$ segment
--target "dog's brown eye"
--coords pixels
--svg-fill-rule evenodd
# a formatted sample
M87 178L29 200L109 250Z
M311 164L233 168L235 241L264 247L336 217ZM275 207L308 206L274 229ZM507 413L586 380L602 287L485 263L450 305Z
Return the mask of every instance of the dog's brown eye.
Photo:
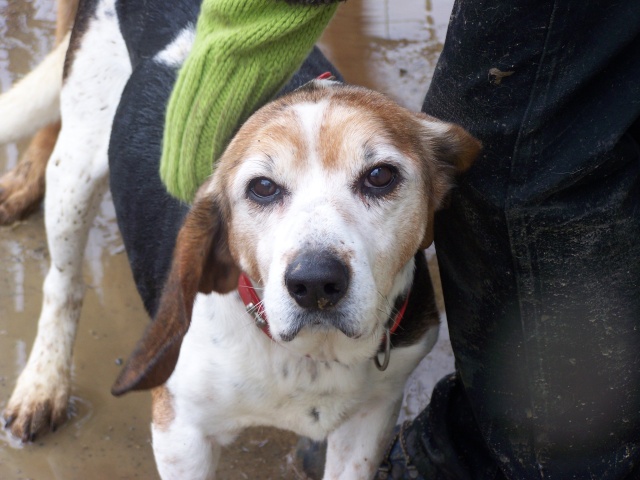
M277 185L269 179L265 178L260 178L251 183L251 190L256 196L263 197L268 197L273 195L278 192Z
M270 203L279 198L282 193L282 190L280 186L271 180L265 177L261 177L253 180L249 183L248 192L250 198L259 203L264 204Z
M393 190L397 183L398 177L398 172L395 167L388 165L378 165L365 173L361 179L361 189L364 194L368 196L381 196L385 195Z
M393 180L395 176L395 172L389 167L385 166L377 167L370 171L364 181L364 186L371 188L382 188L388 186Z

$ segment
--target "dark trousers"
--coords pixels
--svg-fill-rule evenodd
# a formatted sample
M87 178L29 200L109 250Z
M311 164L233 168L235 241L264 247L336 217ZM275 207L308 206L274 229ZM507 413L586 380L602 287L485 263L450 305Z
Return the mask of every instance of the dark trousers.
M437 215L435 240L442 279L450 334L456 360L456 376L436 386L423 442L440 478L577 479L624 479L640 477L640 0L458 0L454 8L445 45L424 104L424 112L462 125L484 143L483 153L452 193L449 206Z

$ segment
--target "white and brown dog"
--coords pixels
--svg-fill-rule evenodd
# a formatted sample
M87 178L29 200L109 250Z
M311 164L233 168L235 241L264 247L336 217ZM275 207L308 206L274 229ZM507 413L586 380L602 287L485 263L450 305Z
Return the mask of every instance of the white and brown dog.
M257 111L241 128L218 163L214 174L199 190L190 210L167 195L157 175L164 107L179 67L189 49L199 2L158 2L151 8L143 1L89 0L81 4L71 40L61 95L62 130L47 170L46 223L52 265L44 286L44 305L32 354L4 414L14 433L26 439L63 418L68 396L72 345L82 297L81 259L89 225L106 184L108 171L118 220L136 283L153 321L112 389L116 396L135 389L153 389L153 449L162 478L213 478L220 449L247 426L266 425L287 429L315 439L328 439L325 478L370 478L377 468L396 419L406 378L437 339L438 319L423 249L431 243L433 219L457 173L469 168L480 145L460 127L405 110L378 93L328 80L306 81L327 69L327 62L316 50L289 86L305 85Z

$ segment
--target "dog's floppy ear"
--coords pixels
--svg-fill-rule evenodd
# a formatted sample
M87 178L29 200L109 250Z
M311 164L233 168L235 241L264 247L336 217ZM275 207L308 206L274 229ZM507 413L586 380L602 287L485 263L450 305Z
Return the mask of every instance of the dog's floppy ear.
M433 231L435 211L439 210L457 175L469 169L478 155L482 146L480 142L460 126L442 121L421 113L417 115L422 127L422 133L425 163L425 173L429 195L428 204L427 225L421 248L427 248L432 244L434 235Z
M228 245L226 223L229 212L222 196L216 197L209 194L202 194L205 184L188 214L178 236L169 277L165 285L157 312L120 374L112 388L113 395L121 395L131 390L141 390L153 388L166 382L176 365L183 338L190 326L194 300L198 292L207 293L214 291L226 293L236 288L240 271L231 257Z

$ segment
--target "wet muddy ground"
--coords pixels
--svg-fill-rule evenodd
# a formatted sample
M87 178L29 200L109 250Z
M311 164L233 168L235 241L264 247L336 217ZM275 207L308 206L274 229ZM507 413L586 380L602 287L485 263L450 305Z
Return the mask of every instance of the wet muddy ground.
M70 420L56 432L40 437L32 444L22 445L0 429L0 479L157 479L150 443L150 396L146 393L136 393L117 399L110 395L109 389L119 370L121 360L127 356L148 321L134 286L116 225L110 200L106 198L91 233L85 261L86 294L74 353L72 410ZM321 47L340 69L347 80L385 92L407 107L419 110L445 35L452 0L349 0L340 10L323 37ZM19 373L24 366L34 338L42 295L41 287L49 262L41 210L25 221L10 227L0 227L0 409L4 407ZM54 0L0 0L0 90L4 91L39 62L51 46L55 16ZM304 478L295 460L296 435L269 429L252 429L222 452L219 479ZM440 341L414 374L407 387L401 419L413 417L427 403L434 382L454 368L446 328L442 328ZM25 143L0 146L0 173L15 165Z

